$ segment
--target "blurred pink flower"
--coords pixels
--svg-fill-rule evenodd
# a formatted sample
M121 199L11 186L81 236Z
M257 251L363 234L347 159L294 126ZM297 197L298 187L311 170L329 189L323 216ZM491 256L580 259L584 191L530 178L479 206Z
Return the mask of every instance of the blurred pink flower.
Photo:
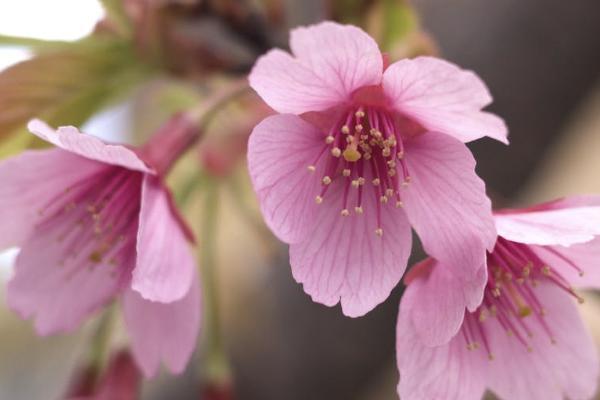
M100 309L117 296L121 297L125 319L132 341L133 353L146 375L152 377L156 372L162 359L173 372L181 372L194 349L199 325L199 291L194 258L189 245L190 234L175 210L169 192L163 185L160 177L177 147L174 135L184 139L181 117L166 126L139 154L123 146L105 144L96 138L80 133L73 127L62 127L55 131L39 120L31 121L28 127L33 133L58 147L50 150L29 151L0 163L0 248L18 245L21 249L15 264L15 273L7 287L7 304L24 318L33 318L37 332L42 335L71 331L78 327L84 319Z
M487 257L487 271L480 288L484 293L482 304L474 312L465 312L466 305L460 294L460 284L451 273L452 266L429 258L416 266L407 276L408 286L402 298L397 328L397 360L401 378L397 389L402 400L421 399L481 399L487 387L501 398L513 400L548 399L591 399L596 390L599 372L597 353L593 342L579 316L573 299L582 301L571 286L600 288L600 237L600 198L575 198L547 203L531 209L502 211L494 216L499 237L494 249Z
M66 400L134 400L139 399L139 394L141 390L141 376L130 354L126 351L121 351L113 356L98 382L97 383L96 370L92 367L79 371L74 381L69 388L65 397Z
M483 269L486 248L491 249L496 237L491 211L484 184L475 173L475 161L464 143L486 135L506 143L507 128L499 117L480 110L492 101L485 84L473 73L442 60L428 57L401 60L385 68L384 58L373 39L357 27L326 22L317 25L292 30L290 42L293 55L274 49L259 59L249 77L250 84L269 105L281 114L267 118L255 128L249 142L249 169L266 223L281 240L290 244L290 257L294 277L315 301L331 306L341 302L343 312L350 317L363 315L385 300L404 272L411 247L411 225L415 228L429 254L473 268L457 268L454 272L468 283L479 269ZM482 295L465 292L472 306L479 305Z

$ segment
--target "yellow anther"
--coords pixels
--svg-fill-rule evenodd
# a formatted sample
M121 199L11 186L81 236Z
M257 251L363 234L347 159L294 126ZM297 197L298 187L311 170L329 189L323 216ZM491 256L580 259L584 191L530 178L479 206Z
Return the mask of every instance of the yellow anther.
M384 147L382 150L382 155L385 157L389 157L391 153L390 149L388 147Z
M541 269L542 274L546 275L546 276L550 274L550 267L548 266L543 266Z
M394 169L389 169L388 172L388 176L392 177L396 175L396 170ZM406 183L405 181L403 184Z
M324 176L322 179L322 183L325 185L329 185L332 181L330 177L328 176Z
M390 188L386 189L386 193L385 191L387 197L392 197L394 194L394 190Z
M363 111L359 110L360 111L356 111L355 116L358 118L362 118L366 115L365 114Z
M365 178L363 177L358 177L358 179L357 179L360 186L361 184L361 186L365 184Z
M341 132L345 134L349 134L350 132L350 128L346 125L345 125L341 128Z
M523 318L530 316L532 313L532 309L528 306L520 306L518 312L520 317Z
M330 135L329 135L325 138L325 142L328 144L330 144L334 142L335 140L334 136Z
M343 155L345 160L349 162L354 162L358 161L361 157L361 153L357 150L355 146L349 146L344 150Z
M401 151L397 153L397 158L401 160L402 158L403 160L404 154L404 153L405 152Z
M366 160L370 160L372 157L370 153L368 152L367 151L364 155L364 159Z
M346 217L350 215L350 213L348 209L343 209L341 212L341 216Z
M401 201L396 201L396 208L402 208L403 206L403 202Z
M342 153L341 149L337 147L335 147L331 150L331 154L335 157L340 157Z
M380 179L378 178L376 178L372 180L372 184L375 186L379 186L380 184Z
M103 257L102 253L99 251L93 251L89 256L89 260L94 263L98 263L102 261L102 257Z
M360 124L356 124L358 125L355 125L355 132L359 133L363 131L364 127Z
M315 197L315 201L317 204L321 204L323 202L323 198L321 196L317 196Z
M363 214L363 210L361 206L356 206L354 209L357 215L358 214Z
M375 234L380 237L384 236L383 235L383 230L382 228L378 228L375 230Z
M349 169L344 169L342 173L344 177L349 177L351 174L351 170Z
M381 196L380 198L380 202L383 204L387 203L388 202L388 198L385 196Z
M314 173L316 171L316 167L313 165L309 165L307 168L309 172Z

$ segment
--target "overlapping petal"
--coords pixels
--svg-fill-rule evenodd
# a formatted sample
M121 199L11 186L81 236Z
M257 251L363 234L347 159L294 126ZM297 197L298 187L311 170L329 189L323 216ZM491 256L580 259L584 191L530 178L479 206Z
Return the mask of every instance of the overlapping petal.
M487 267L480 268L471 281L471 285L466 285L453 275L453 271L462 266L453 265L429 259L411 268L411 275L415 269L424 269L420 276L409 284L403 295L402 301L403 313L410 315L413 328L420 338L421 342L427 346L438 346L446 343L457 334L462 323L465 310L467 306L477 307L481 303L485 286L487 282Z
M407 297L403 297L396 331L397 337L396 346L397 364L400 375L400 380L397 388L400 398L404 400L481 400L485 390L485 368L487 360L484 353L468 351L462 338L459 334L445 344L438 346L427 346L423 344L419 331L414 327L412 317L412 305L405 303ZM424 293L423 298L427 296L433 297L431 293ZM416 287L414 291L422 291Z
M137 239L137 260L132 279L132 288L141 294L144 299L167 303L181 299L187 293L192 283L195 266L195 261L185 231L182 227L179 220L174 214L168 193L157 178L147 174L143 180L141 206Z
M496 232L493 221L490 201L485 192L485 183L475 174L475 160L466 146L457 140L441 133L428 132L406 143L405 156L412 183L402 191L402 197L409 220L419 235L427 253L434 258L455 267L453 274L463 282L471 282L477 275L477 271L484 267L486 248L491 251L496 239ZM475 308L482 297L474 296L468 303L469 310Z
M527 210L520 212L516 211L496 214L494 218L498 234L509 240L521 243L540 245L556 245L567 246L592 240L595 236L600 235L600 207L588 206L566 208L555 207L531 211Z
M383 74L383 89L396 110L416 120L428 130L444 133L464 142L470 141L487 136L507 144L507 129L502 119L481 109L491 103L492 99L486 86L473 72L461 69L452 63L432 57L420 57L413 59L405 59L392 64Z
M131 340L132 350L136 360L147 378L155 376L162 362L174 373L182 373L194 350L200 328L200 311L202 307L199 284L195 273L189 290L181 300L166 304L143 299L140 294L132 290L125 291L123 301L124 317Z
M383 68L382 56L375 42L364 32L356 27L324 22L320 24L294 30L291 34L290 44L295 57L281 50L272 50L258 60L249 76L250 85L255 89L265 102L278 112L299 114L311 111L321 111L348 101L354 91L364 86L380 84Z

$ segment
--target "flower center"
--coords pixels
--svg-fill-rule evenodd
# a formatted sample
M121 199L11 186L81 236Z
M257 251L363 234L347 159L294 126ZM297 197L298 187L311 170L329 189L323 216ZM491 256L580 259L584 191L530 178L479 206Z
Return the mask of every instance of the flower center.
M139 212L142 174L117 167L104 168L95 175L77 182L60 193L39 212L42 221L35 227L39 234L54 237L60 248L61 258L58 262L59 266L70 264L94 266L101 263L117 267L129 262L130 253L135 244L138 216Z
M404 157L404 148L402 138L392 115L379 107L362 107L350 108L334 125L325 137L325 144L313 164L308 166L308 170L313 173L317 170L316 165L322 163L321 189L315 200L318 205L323 202L330 186L339 179L344 187L340 214L344 217L349 217L352 204L357 215L363 214L364 194L364 185L371 185L375 196L377 225L376 234L382 237L381 208L392 204L399 208L402 204L399 186L407 186L411 180Z
M486 350L490 359L494 359L489 343L487 329L493 328L484 323L492 317L508 335L512 336L529 351L533 350L528 340L533 336L532 329L533 324L538 324L547 335L551 343L556 343L553 332L545 318L547 312L535 289L541 284L549 284L559 288L583 304L583 300L573 289L562 275L555 269L548 265L527 245L509 241L500 237L493 252L488 254L488 280L482 304L474 313L466 313L462 329L462 333L467 344L469 350L478 349L481 342ZM539 247L545 251L561 259L582 275L582 270L569 260L550 247Z

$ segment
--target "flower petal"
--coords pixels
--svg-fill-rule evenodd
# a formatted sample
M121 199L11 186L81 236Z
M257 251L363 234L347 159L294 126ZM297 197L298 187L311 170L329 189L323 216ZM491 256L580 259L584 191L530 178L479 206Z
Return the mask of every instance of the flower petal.
M592 241L567 247L561 246L531 246L535 253L548 265L554 269L570 283L573 287L585 289L588 288L593 289L600 288L600 238L596 238Z
M382 56L374 40L359 28L328 22L292 30L290 44L296 58L281 50L272 50L265 55L259 58L249 76L250 85L263 99L267 104L280 113L300 114L305 112L325 110L350 99L352 92L363 86L380 84L383 68Z
M466 146L457 140L441 133L428 132L406 142L405 158L412 183L402 191L402 197L409 220L419 235L427 253L434 258L450 266L461 266L453 270L453 274L462 281L476 287L477 273L485 263L485 249L491 250L497 238L491 211L491 203L485 192L485 183L475 174L475 160ZM481 294L476 290L466 306L472 311L481 299Z
M269 106L280 113L287 113L300 114L305 112L325 110L346 100L343 93L332 85L322 76L284 51L274 49L259 58L255 64L249 76L249 84Z
M314 198L319 192L319 177L307 170L308 166L314 163L324 146L324 135L314 127L298 117L290 115L277 115L266 118L253 131L248 143L248 165L254 188L258 195L262 212L266 223L280 240L291 243L301 240L309 233L316 208Z
M370 186L366 186L363 198L364 215L352 214L346 217L339 215L342 207L343 185L337 180L331 186L322 204L315 206L318 210L313 230L304 241L290 245L290 259L294 278L303 285L305 292L311 296L314 301L331 306L341 301L343 314L354 318L363 315L385 300L403 275L411 249L411 236L410 227L403 212L392 205L382 207L382 222L383 236L377 236L374 231L378 228L376 217L377 200Z
M74 330L89 316L111 300L128 282L130 269L126 266L133 263L134 252L132 248L128 258L131 262L125 262L122 268L116 268L108 262L90 262L87 251L80 251L76 254L70 253L70 245L80 232L76 229L71 229L69 235L63 238L59 235L64 234L65 226L60 224L46 224L35 230L29 239L24 243L15 263L15 274L7 286L7 304L25 319L33 317L38 334L45 335Z
M144 299L166 303L181 299L188 291L193 279L193 274L196 264L185 231L182 227L172 209L168 193L156 177L149 175L145 175L143 184L139 226L137 241L137 259L136 266L133 272L132 288L141 294Z
M595 392L599 373L598 356L592 339L587 331L572 299L556 287L547 284L538 286L535 290L537 295L547 312L544 319L551 330L556 343L552 344L549 336L539 323L529 323L533 335L529 340L533 350L530 352L513 337L508 335L497 323L498 329L489 329L490 343L496 358L489 363L490 371L488 379L490 388L503 399L520 400L538 399L551 400L561 400L565 398L578 399L592 398Z
M64 191L77 182L85 180L105 167L101 164L75 155L61 149L50 149L41 151L27 151L18 156L6 160L0 163L0 174L2 181L0 188L0 239L0 249L22 244L25 239L40 218L40 211Z
M422 343L426 346L436 346L447 344L457 333L462 325L465 309L471 298L480 298L472 302L479 304L482 298L487 280L486 268L479 268L472 287L467 287L459 280L453 276L453 272L458 267L430 259L424 261L429 264L429 272L410 282L403 295L402 304L405 313L410 314L412 324ZM417 265L411 271L421 267Z
M336 89L344 98L348 98L354 91L362 87L381 84L383 70L383 58L376 41L360 28L350 25L342 25L328 20L315 25L293 29L290 35L290 48L298 60L322 77L326 77L326 81Z
M72 153L79 155L88 159L99 161L107 164L119 166L147 173L154 173L133 151L123 146L106 144L96 137L79 132L77 128L71 126L59 127L56 131L42 121L34 119L28 123L28 129L34 134L44 140Z
M575 208L560 208L547 210L501 213L494 216L497 230L499 235L509 240L521 243L541 245L556 245L569 246L573 244L589 242L597 235L600 235L600 207L577 207Z
M426 346L422 343L420 335L413 325L411 318L413 305L405 303L406 296L402 298L397 326L397 342L396 347L398 368L400 373L400 381L397 388L400 398L404 400L477 400L481 399L485 390L484 367L486 361L482 352L471 352L467 350L462 337L458 335L444 345L433 347ZM433 293L427 293L431 298Z
M137 362L148 379L155 376L162 360L171 372L177 374L183 372L196 346L197 336L200 329L200 311L202 306L198 278L194 272L193 282L187 294L180 300L167 304L149 301L144 299L135 291L129 290L124 294L123 303L124 317L131 340L132 351Z
M405 59L392 64L383 74L383 89L396 110L415 119L428 130L441 132L466 142L487 136L507 144L507 128L502 119L481 109L491 103L492 99L486 86L477 75L470 71L464 70L449 62L431 57L420 57L413 59Z

